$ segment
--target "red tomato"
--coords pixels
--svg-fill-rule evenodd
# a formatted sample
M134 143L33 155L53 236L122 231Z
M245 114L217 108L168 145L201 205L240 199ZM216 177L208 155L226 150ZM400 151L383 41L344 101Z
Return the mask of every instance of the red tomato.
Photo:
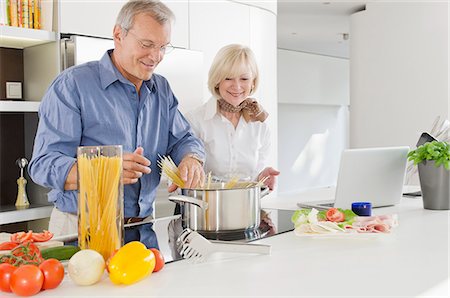
M43 284L42 289L52 289L57 287L62 281L64 277L64 267L60 261L56 259L47 259L39 265L39 268L42 272L44 276L44 280Z
M153 272L157 272L159 271L164 267L165 261L163 256L159 250L155 248L150 248L150 250L154 253L156 262L155 268L154 268Z
M13 293L17 295L24 296L29 296L37 294L41 290L44 280L44 276L41 270L37 266L33 265L23 265L18 268L12 273L10 281L10 287Z
M41 233L32 233L32 235L31 237L34 242L44 242L49 240L53 237L53 233L50 232L46 230L45 230Z
M16 247L17 245L18 247L18 243L14 242L4 242L0 244L0 250L10 250Z
M21 243L23 242L30 241L32 240L32 236L33 232L31 230L27 232L18 232L13 234L10 238L11 242Z
M343 213L336 208L330 208L326 213L327 220L334 222L342 222L345 220L345 216L344 213Z
M109 267L110 259L111 261L112 257L116 254L119 249L117 249L113 251L110 256L106 261L105 263L106 269L108 273L110 272Z
M0 290L6 292L11 292L10 284L10 280L12 273L18 268L8 263L3 263L1 264L0 265Z

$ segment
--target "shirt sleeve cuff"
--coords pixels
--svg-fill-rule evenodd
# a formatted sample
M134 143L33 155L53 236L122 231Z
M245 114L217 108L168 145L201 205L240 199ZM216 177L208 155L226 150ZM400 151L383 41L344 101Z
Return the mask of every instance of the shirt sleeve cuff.
M65 156L61 156L61 157L57 159L51 167L51 173L52 179L50 179L54 181L54 185L58 187L56 188L64 192L65 181L66 183L67 176L70 170L75 163L76 162L76 158Z

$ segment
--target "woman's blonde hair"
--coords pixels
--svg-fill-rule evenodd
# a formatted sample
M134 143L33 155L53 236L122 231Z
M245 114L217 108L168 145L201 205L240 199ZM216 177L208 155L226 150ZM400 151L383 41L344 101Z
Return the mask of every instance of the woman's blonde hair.
M225 78L234 78L246 73L251 72L253 80L253 86L250 95L254 93L258 86L259 80L259 72L254 55L251 49L245 46L237 44L230 44L220 49L216 55L210 68L208 78L208 87L213 96L217 98L220 98L219 85Z

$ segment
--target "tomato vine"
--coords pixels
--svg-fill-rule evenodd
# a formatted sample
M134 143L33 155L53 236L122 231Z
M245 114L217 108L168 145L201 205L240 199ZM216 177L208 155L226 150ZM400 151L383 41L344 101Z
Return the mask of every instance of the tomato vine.
M12 249L10 254L7 254L0 256L0 263L8 263L14 266L18 267L22 265L30 264L38 266L43 260L40 252L37 246L30 242L25 242Z

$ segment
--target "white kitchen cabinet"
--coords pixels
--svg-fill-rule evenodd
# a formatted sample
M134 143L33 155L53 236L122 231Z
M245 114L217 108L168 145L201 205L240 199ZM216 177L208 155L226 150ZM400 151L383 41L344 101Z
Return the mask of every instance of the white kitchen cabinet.
M189 12L190 49L204 52L204 62L202 66L203 70L204 93L203 100L206 101L210 95L207 86L207 75L213 59L219 49L226 45L233 43L243 44L248 46L250 43L250 33L249 20L250 10L249 6L227 1L190 1Z
M281 49L278 52L278 94L280 103L299 104L332 105L349 105L349 60L347 59L326 56Z
M115 24L116 18L120 10L127 0L118 0L114 1L108 0L98 0L90 2L88 1L84 2L71 0L60 0L60 32L78 34L108 38L112 38L113 28ZM163 2L175 13L176 21L172 28L172 44L177 47L188 48L188 0L167 0Z
M237 2L245 4L256 7L261 8L270 12L271 12L276 15L277 13L277 0L238 0L234 1Z
M118 0L114 1L108 0L84 1L64 0L59 0L60 9L59 16L60 26L59 31L62 33L69 33L111 38L112 38L113 29L117 15L121 8L127 1L125 0Z
M350 97L351 106L350 121L350 147L357 147L408 145L414 147L421 133L430 130L437 116L448 120L450 111L448 82L449 60L449 2L384 2L367 4L366 9L351 16L350 49L351 72L350 82L351 86Z
M258 64L260 80L258 89L254 95L260 102L266 111L269 111L270 116L267 120L271 131L271 141L272 147L270 159L270 166L277 168L277 143L278 138L276 133L278 120L277 81L277 59L276 61L277 51L276 24L276 15L269 11L253 7L250 7L250 47L253 51Z
M171 41L172 45L182 48L188 48L189 46L189 0L165 0L161 2L163 2L170 8L175 15L175 21L172 26Z

